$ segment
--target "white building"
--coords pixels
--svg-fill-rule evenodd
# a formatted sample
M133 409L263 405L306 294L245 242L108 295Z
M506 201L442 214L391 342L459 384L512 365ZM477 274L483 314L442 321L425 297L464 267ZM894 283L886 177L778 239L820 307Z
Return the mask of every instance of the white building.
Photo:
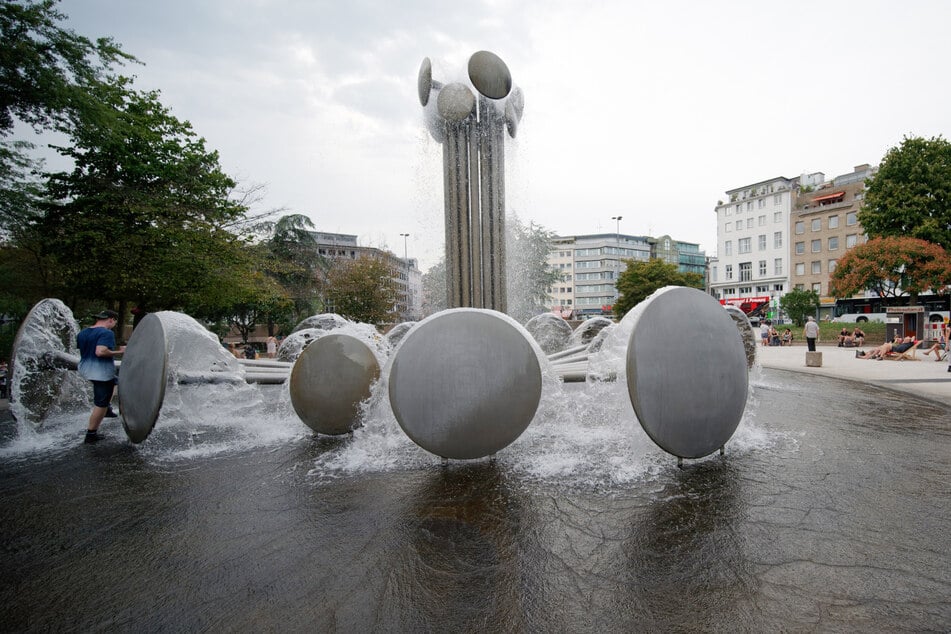
M809 182L813 179L822 182L821 173L792 179L778 177L726 191L727 201L718 201L715 211L717 216L717 258L710 261L709 282L711 295L722 301L740 306L748 311L756 306L779 298L790 289L789 242L790 214L793 206L794 192L800 181Z

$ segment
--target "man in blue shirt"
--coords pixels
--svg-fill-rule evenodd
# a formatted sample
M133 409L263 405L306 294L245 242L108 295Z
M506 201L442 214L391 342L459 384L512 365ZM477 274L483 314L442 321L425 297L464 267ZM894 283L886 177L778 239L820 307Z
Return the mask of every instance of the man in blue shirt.
M78 368L79 375L93 383L94 405L88 424L84 443L95 443L103 437L98 431L100 425L108 413L116 382L116 370L113 358L125 351L125 345L115 350L115 337L113 330L118 323L118 314L111 310L105 310L94 316L97 320L94 325L81 331L76 338L81 356Z

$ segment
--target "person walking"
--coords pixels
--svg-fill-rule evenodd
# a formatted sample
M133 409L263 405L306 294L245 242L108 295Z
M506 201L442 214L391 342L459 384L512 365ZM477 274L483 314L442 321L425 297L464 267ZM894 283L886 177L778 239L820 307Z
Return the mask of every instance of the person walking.
M103 438L98 430L105 416L116 417L115 413L111 411L110 404L116 384L116 372L114 357L121 354L126 350L124 345L115 350L116 343L113 331L119 320L118 314L111 310L104 310L95 316L97 320L93 326L84 329L77 335L77 342L80 353L80 361L78 367L79 375L91 382L93 386L93 407L88 422L84 443L94 443Z
M808 351L812 352L816 352L816 345L819 335L819 327L812 316L808 316L803 333L807 343Z
M275 358L277 350L277 339L272 335L266 339L266 350L267 358Z

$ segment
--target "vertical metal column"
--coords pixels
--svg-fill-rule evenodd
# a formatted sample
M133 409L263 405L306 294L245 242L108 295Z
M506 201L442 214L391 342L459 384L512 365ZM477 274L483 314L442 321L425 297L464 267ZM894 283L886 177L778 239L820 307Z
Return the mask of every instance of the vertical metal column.
M479 96L480 133L480 164L481 178L482 268L484 307L501 312L506 312L505 255L505 237L504 216L505 212L503 120L493 103L483 96Z

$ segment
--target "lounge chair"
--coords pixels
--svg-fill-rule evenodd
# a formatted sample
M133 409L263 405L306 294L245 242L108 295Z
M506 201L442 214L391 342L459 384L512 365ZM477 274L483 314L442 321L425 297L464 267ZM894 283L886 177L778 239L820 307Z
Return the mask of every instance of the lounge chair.
M899 360L897 361L906 360L917 361L921 360L917 357L916 353L923 343L923 340L918 340L913 342L912 346L903 352L890 352L885 355L884 358L890 360Z

